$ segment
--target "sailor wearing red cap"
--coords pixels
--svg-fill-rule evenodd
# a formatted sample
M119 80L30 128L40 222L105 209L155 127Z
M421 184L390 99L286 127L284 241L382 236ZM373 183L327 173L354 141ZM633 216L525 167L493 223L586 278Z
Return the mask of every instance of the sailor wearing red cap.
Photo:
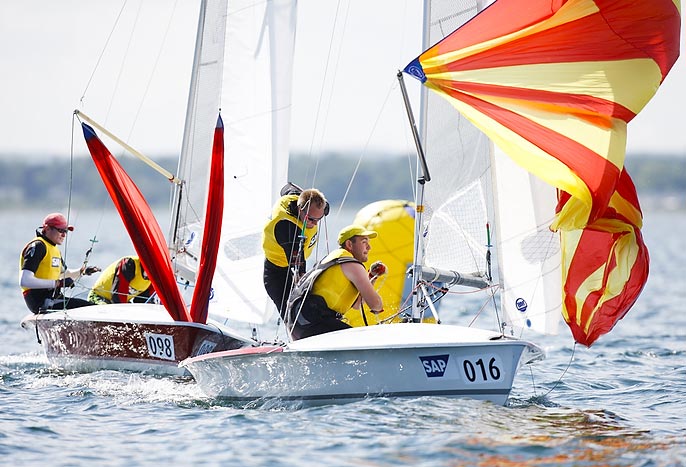
M25 301L29 309L34 313L92 305L87 300L71 297L64 297L62 291L63 287L73 287L74 281L84 274L89 275L100 270L96 267L76 269L68 269L57 245L62 245L68 232L73 231L74 227L68 223L64 215L60 213L51 213L45 217L41 226L36 231L36 237L23 248L20 259L20 283Z

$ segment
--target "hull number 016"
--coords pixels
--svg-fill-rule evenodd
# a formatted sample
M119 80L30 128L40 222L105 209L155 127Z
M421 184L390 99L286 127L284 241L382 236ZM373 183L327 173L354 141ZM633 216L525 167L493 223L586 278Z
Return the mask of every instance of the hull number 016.
M171 335L147 333L145 335L149 355L152 357L168 360L175 360L174 341Z
M470 359L463 360L463 370L465 376L469 382L484 382L498 380L501 378L502 374L500 367L499 367L495 357L486 360L482 358L473 361Z

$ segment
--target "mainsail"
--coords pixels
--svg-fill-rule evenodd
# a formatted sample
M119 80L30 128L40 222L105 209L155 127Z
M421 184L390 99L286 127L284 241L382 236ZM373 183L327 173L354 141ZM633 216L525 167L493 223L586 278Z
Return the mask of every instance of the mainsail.
M261 235L263 226L282 185L287 178L292 60L294 51L296 0L254 1L205 0L201 4L183 142L175 185L169 241L165 242L160 230L142 195L90 128L84 124L84 131L91 152L140 256L163 303L175 320L206 322L209 313L216 319L232 318L253 323L264 323L273 311L262 283L262 262ZM189 315L176 282L181 281L184 290L193 291ZM225 125L218 113L223 106L228 117Z
M228 2L224 0L203 1L183 145L177 176L186 182L176 190L174 208L179 215L173 220L170 231L170 247L177 274L190 283L195 283L201 250L206 212L207 169L211 152L214 120L221 106L225 121L225 149L224 200L225 208L209 310L216 318L227 317L253 323L263 323L272 314L272 308L262 285L263 256L261 246L262 228L282 185L287 180L289 133L291 74L295 35L296 2L292 0L261 1L245 0Z
M426 51L404 69L447 100L494 141L515 162L561 192L552 229L560 231L563 296L563 314L578 342L588 345L613 326L632 306L647 277L647 252L640 235L641 215L633 184L623 168L627 123L646 105L678 57L680 21L678 0L637 0L500 0ZM593 270L586 269L589 247L603 259ZM601 241L590 232L603 232Z

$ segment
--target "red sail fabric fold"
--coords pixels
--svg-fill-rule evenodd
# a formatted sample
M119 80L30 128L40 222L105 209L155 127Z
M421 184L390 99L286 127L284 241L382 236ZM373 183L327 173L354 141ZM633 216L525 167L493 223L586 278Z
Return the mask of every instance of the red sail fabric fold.
M583 229L575 230L560 230L563 283L563 298L562 314L577 342L589 346L600 336L610 331L634 304L646 283L649 271L649 255L641 234L642 216L634 185L625 169L621 174L618 187L602 217ZM562 206L570 197L564 193L560 200Z
M218 118L214 134L207 202L200 259L195 288L192 300L190 314L193 322L206 323L212 282L215 270L219 245L221 237L221 233L224 203L224 127L220 114Z
M137 253L163 305L175 321L191 321L182 297L177 286L169 254L164 236L152 212L143 195L115 158L111 154L89 125L82 123L84 136L93 160L107 190L128 232Z

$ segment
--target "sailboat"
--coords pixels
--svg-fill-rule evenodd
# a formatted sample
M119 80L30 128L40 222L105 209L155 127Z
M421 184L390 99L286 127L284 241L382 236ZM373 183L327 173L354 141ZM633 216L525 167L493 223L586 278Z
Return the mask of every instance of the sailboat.
M437 167L437 179L430 180L426 170L417 181L417 211L415 219L415 259L413 269L413 306L391 322L368 326L361 326L289 342L284 345L268 345L207 354L187 359L180 366L187 367L203 391L210 396L240 402L275 399L312 405L355 401L369 397L411 397L432 396L463 397L490 401L501 405L506 403L519 366L543 359L543 350L531 342L504 333L502 329L489 330L466 326L439 324L443 315L454 311L443 305L440 316L434 303L437 289L444 290L451 286L472 287L490 292L496 283L490 279L486 226L494 214L492 204L489 168L493 147L489 139L440 99L432 99L424 92L423 123L427 157L424 166ZM477 12L475 5L463 14L428 12L424 23L446 26L445 19L452 21L453 30ZM436 26L425 40L433 44L444 37Z
M518 367L544 358L541 348L521 337L525 331L556 332L560 316L564 317L576 341L588 346L625 316L637 298L647 277L648 257L640 232L642 218L634 188L623 166L626 125L649 100L677 58L680 21L678 6L673 0L625 2L498 0L481 10L482 2L463 2L461 9L435 1L425 1L425 51L402 71L418 79L436 95L423 93L418 128L411 113L402 73L398 74L417 149L418 158L412 300L405 322L356 327L277 345L264 345L202 355L182 361L207 395L239 402L276 399L311 404L346 402L376 396L404 397L431 396L468 397L506 405ZM451 310L445 305L439 314L433 303L455 285L485 290L498 312L494 331L440 323ZM629 68L638 76L651 76L649 82L627 81Z
M261 323L271 312L262 284L261 231L265 217L278 195L288 170L289 98L295 24L295 3L289 0L265 2L213 0L201 1L183 142L177 174L170 174L81 111L77 112L89 150L158 295L160 303L135 303L100 305L27 316L20 324L35 333L52 365L68 371L91 371L103 369L138 371L164 375L188 375L187 370L177 364L184 359L213 351L230 350L258 344L248 328L239 331L225 324L227 312L239 323ZM173 182L173 204L169 232L166 240L142 194L103 144L97 133L103 133ZM226 127L218 115L221 106L228 117ZM224 169L224 156L231 163Z

